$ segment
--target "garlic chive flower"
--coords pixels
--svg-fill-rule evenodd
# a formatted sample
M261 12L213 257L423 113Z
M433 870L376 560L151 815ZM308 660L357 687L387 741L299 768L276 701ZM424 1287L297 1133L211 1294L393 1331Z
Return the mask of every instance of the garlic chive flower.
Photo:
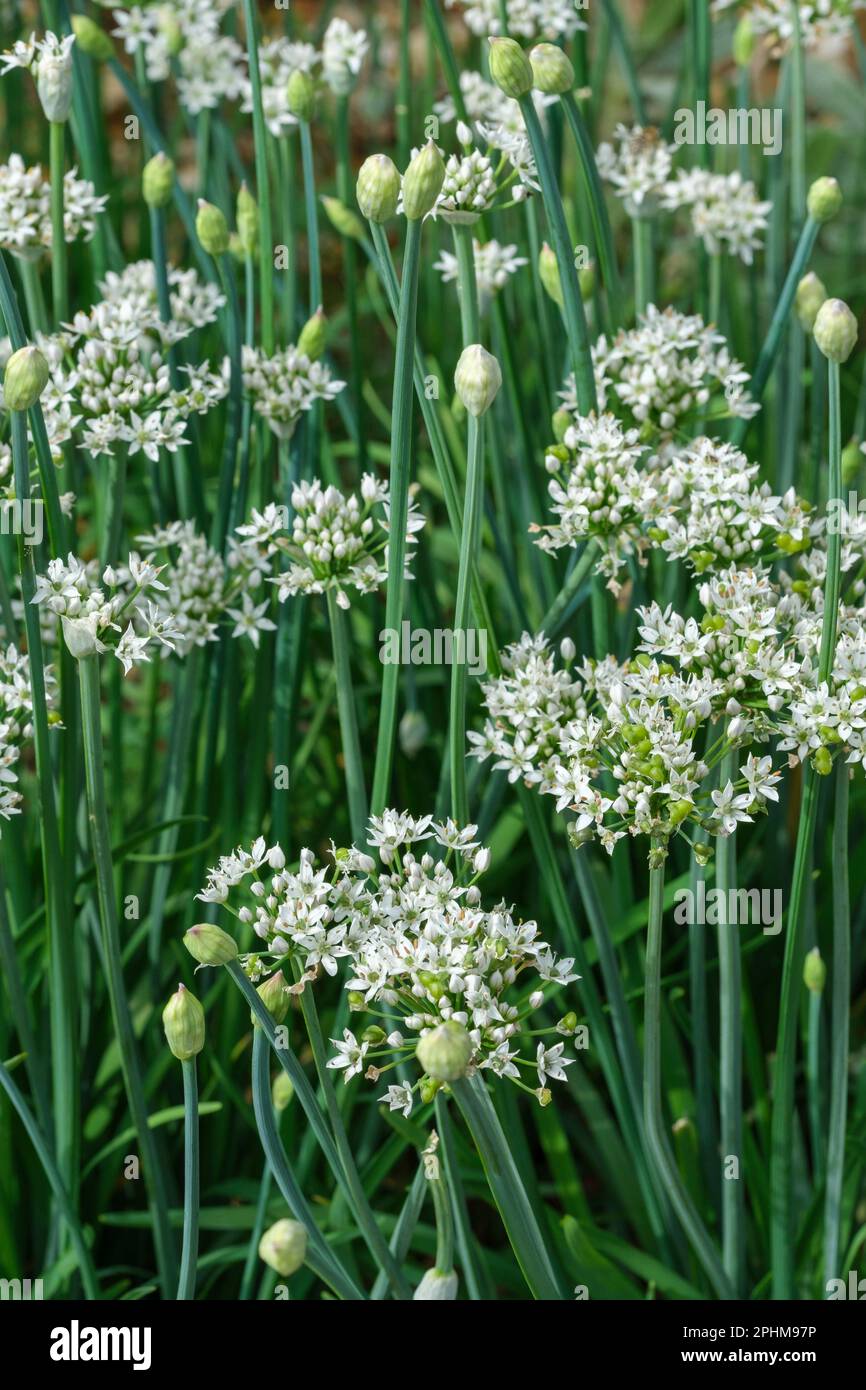
M656 127L627 126L618 124L614 133L615 144L604 142L597 149L596 158L599 175L614 188L616 195L624 200L626 209L631 217L650 215L654 212L671 174L673 155L676 147L665 142Z
M29 41L17 40L12 48L0 55L0 76L5 75L15 67L29 69L36 83L38 96L47 120L53 123L65 123L71 107L73 90L72 49L75 43L75 34L68 34L61 38L49 30L41 41L32 36Z
M288 83L295 70L314 75L320 62L320 55L312 44L290 40L282 35L264 35L259 44L259 66L265 122L270 133L276 137L281 137L298 125L297 117L290 110L288 96ZM243 83L243 98L241 110L247 114L253 110L251 85L245 72Z
M153 642L173 651L173 620L171 615L162 614L148 594L165 588L159 578L162 569L132 553L125 566L105 569L98 583L91 571L71 553L65 563L60 557L49 561L46 572L36 576L33 604L43 605L61 620L63 637L68 649L76 659L107 652L112 654L121 662L125 675L138 663L151 660L148 651Z
M30 658L13 644L0 646L0 818L7 820L21 811L22 795L17 789L18 776L15 770L23 747L33 738ZM49 727L59 728L59 719L55 712L58 704L58 690L53 668L47 665L44 672L46 703L49 713Z
M245 345L242 354L242 378L244 392L252 402L254 411L263 418L276 436L281 439L291 439L300 416L311 409L315 401L331 401L345 388L345 382L333 378L329 368L319 361L313 361L295 344L268 356L263 350ZM229 365L226 361L224 370L228 381Z
M773 203L758 199L754 184L746 180L736 171L729 174L716 174L700 168L678 171L675 180L666 182L661 189L661 207L670 210L688 209L694 234L700 238L708 255L725 254L738 257L744 264L751 265L756 251L763 245L761 234L766 230Z
M815 0L799 5L794 12L787 0L749 0L745 15L754 37L769 43L772 56L776 59L789 51L793 41L795 12L799 20L801 42L806 49L817 48L828 54L841 51L849 44L856 21L855 11L863 9L863 0ZM740 4L740 0L713 0L712 11L721 14Z
M502 245L496 239L483 244L473 239L474 266L480 313L486 315L495 296L518 270L529 263L527 258L517 254L518 248L513 244ZM433 268L439 272L444 283L456 282L458 277L457 258L452 252L442 251Z
M336 16L330 20L322 39L322 77L336 96L348 96L356 85L369 45L365 30L355 30L344 18Z
M39 166L26 167L20 155L12 153L7 164L0 165L0 248L23 259L35 261L52 246L51 185ZM71 243L79 239L89 241L94 235L97 217L103 212L107 203L107 196L97 196L93 184L77 177L77 170L73 167L64 174L64 241Z
M552 40L570 38L577 32L588 27L580 17L579 9L574 0L505 0L505 7L508 33L527 40L540 39ZM480 37L501 34L502 0L460 0L462 17L473 34ZM459 0L446 0L446 7L453 8Z

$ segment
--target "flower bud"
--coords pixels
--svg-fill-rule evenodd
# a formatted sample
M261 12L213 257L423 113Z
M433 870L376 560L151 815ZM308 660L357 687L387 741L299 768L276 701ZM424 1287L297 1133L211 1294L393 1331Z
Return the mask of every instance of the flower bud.
M64 615L61 619L63 636L67 649L74 659L78 660L90 657L105 651L105 647L97 637L97 614L91 614L80 618L70 618Z
M807 197L807 211L814 220L822 224L833 218L838 212L841 207L843 199L842 192L837 180L831 177L823 177L814 181L810 186Z
M363 223L357 215L337 198L323 195L320 200L327 216L335 230L347 238L361 241L365 235L365 229Z
M257 202L244 183L242 183L236 199L236 224L241 246L246 256L253 256L257 252L259 240L259 212Z
M181 983L176 993L172 995L163 1011L162 1018L166 1039L171 1052L178 1060L188 1061L202 1051L205 1038L205 1020L203 1006Z
M501 372L497 359L479 344L467 346L463 351L456 366L454 380L457 393L466 410L475 417L483 416L492 404L502 384Z
M847 486L851 485L856 479L863 463L863 452L859 441L856 437L851 439L841 452L841 466L842 482Z
M753 22L749 14L744 14L740 19L735 27L732 42L732 55L736 64L741 67L746 67L750 64L755 48L755 35Z
M795 296L795 309L801 326L804 332L812 332L819 309L828 297L826 289L823 283L815 273L810 271L799 281Z
M832 770L832 756L829 750L826 746L820 745L816 751L812 760L813 767L816 773L821 776L828 776Z
M272 1020L276 1026L282 1024L287 1016L289 1008L289 998L284 978L282 972L278 971L257 987L257 993L264 1003ZM251 1020L254 1026L259 1026L255 1013L251 1012Z
M229 247L229 231L225 216L220 209L202 199L199 199L195 225L198 238L205 252L216 258L223 254Z
M519 99L531 90L534 80L533 69L525 52L517 42L510 38L494 37L489 40L490 44L489 65L491 78L500 89L510 98Z
M80 14L73 14L70 21L72 30L75 35L78 47L85 54L97 62L108 62L114 55L114 47L110 37L102 27L86 15Z
M321 357L325 347L327 335L327 320L320 306L303 327L297 342L297 350L306 355L310 361L314 361Z
M386 154L375 154L366 159L359 170L356 186L357 201L363 216L373 223L382 224L392 218L396 212L400 190L400 175L392 160Z
M814 339L821 353L830 360L837 363L844 363L851 354L857 340L857 322L852 312L845 302L839 299L827 299L818 311L813 330Z
M562 49L552 43L541 43L532 48L529 55L534 87L543 93L549 95L560 95L573 89L575 81L574 68Z
M594 262L589 262L587 265L579 267L577 272L578 282L582 300L586 302L590 300L594 292L596 281L596 271Z
M43 55L38 60L36 82L38 96L46 118L52 123L62 123L67 120L72 102L73 84L71 47Z
M449 1020L439 1025L420 1038L416 1050L416 1055L421 1065L429 1076L441 1082L451 1082L465 1075L473 1052L473 1045L469 1033L459 1024Z
M294 1093L293 1081L281 1070L276 1074L272 1083L272 1101L275 1109L280 1112L286 1109L293 1099Z
M229 238L228 253L239 266L243 266L247 259L247 255L242 244L240 237L237 232L231 232Z
M826 965L821 957L819 949L815 947L807 953L804 964L803 973L803 980L808 989L814 993L818 994L822 993L825 986L827 973Z
M451 1301L456 1299L458 1288L458 1275L454 1270L443 1272L436 1269L426 1271L421 1281L414 1291L413 1301Z
M9 411L26 411L37 403L49 379L49 367L45 357L35 346L28 345L13 353L7 361L3 384L4 404Z
M147 206L155 208L163 208L171 201L175 172L174 162L161 150L151 158L145 165L142 172L142 193Z
M559 268L556 254L546 241L542 246L538 259L538 273L543 287L551 299L562 309L564 304Z
M315 82L310 74L300 69L296 69L289 78L286 90L286 96L288 108L291 114L304 123L309 123L313 118L315 111L316 95Z
M560 408L553 413L551 420L551 425L554 438L556 442L561 444L564 438L566 431L571 427L572 419L570 412L564 408Z
M158 11L157 30L166 47L170 57L176 57L184 47L184 35L179 21L171 6L167 4L160 7Z
M401 750L405 756L411 759L425 746L429 732L428 721L420 710L407 710L403 715L400 721L398 735Z
M261 1259L281 1276L286 1277L296 1272L305 1262L307 1247L307 1230L301 1223L287 1218L277 1222L264 1233L259 1243L258 1252Z
M220 966L236 959L238 955L237 943L232 936L214 924L205 923L192 926L183 937L184 944L192 956L201 964L208 966Z
M420 220L431 211L441 191L445 177L445 166L441 154L431 139L410 162L403 179L403 205L406 218L411 221Z

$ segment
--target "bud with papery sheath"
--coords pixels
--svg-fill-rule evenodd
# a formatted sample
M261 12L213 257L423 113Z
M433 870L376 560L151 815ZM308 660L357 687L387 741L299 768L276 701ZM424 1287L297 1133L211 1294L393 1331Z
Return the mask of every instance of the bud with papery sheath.
M806 332L812 331L819 310L828 297L826 288L820 279L815 273L810 271L799 281L795 296L795 309L802 329Z
M75 35L78 47L85 54L97 62L108 62L114 55L114 47L110 37L102 27L89 17L81 14L73 14L70 20L72 30Z
M238 946L233 937L213 923L203 923L191 927L183 937L184 944L191 955L201 964L208 966L217 966L224 965L238 957Z
M857 341L857 323L854 315L846 303L839 299L827 299L822 305L816 317L813 330L814 339L822 354L830 360L840 364L845 362L851 354Z
M451 1301L456 1299L458 1288L458 1277L455 1271L442 1272L436 1269L430 1269L425 1273L413 1294L413 1301Z
M218 207L199 198L195 226L199 240L204 250L213 257L219 257L229 248L229 230L225 216Z
M530 91L533 85L533 70L528 57L519 44L511 38L493 37L489 41L490 45L489 64L491 78L506 95L514 99L519 99Z
M538 267L539 279L550 298L562 309L564 304L559 268L557 258L549 244L545 242L542 247L538 259Z
M327 337L327 320L320 306L305 324L296 344L298 351L306 355L311 362L320 358L325 348Z
M258 1249L259 1256L268 1266L284 1277L290 1276L302 1266L306 1257L307 1245L307 1230L301 1223L290 1219L284 1219L277 1222L266 1231L261 1238Z
M835 178L829 177L821 177L813 182L809 189L807 197L807 209L810 216L816 221L822 224L833 218L841 208L843 197L840 186Z
M151 158L145 165L142 172L142 193L147 206L155 208L163 208L171 201L175 174L174 162L161 150Z
M38 348L28 345L13 353L7 361L3 384L4 404L9 411L26 411L37 403L49 379L49 367L45 357Z
M70 35L68 46L65 38L60 47L53 51L45 53L40 57L36 71L37 93L45 115L50 122L60 124L67 120L72 102L73 89L72 46L73 40Z
M320 200L331 224L341 235L354 240L362 240L365 235L365 229L363 223L357 215L337 198L323 195Z
M243 251L246 255L253 256L258 249L259 235L259 212L257 203L244 182L242 183L236 199L236 221L238 234Z
M400 174L392 160L385 154L374 154L366 159L360 168L356 184L357 202L364 217L375 224L382 224L395 216L400 192Z
M440 152L431 139L412 159L403 177L403 206L406 217L411 221L420 220L432 210L442 189L445 177L445 165Z
M257 993L264 1003L274 1024L279 1025L283 1023L288 1013L289 1001L286 984L282 972L278 971L257 987ZM259 1026L256 1016L251 1010L251 1020L255 1026Z
M814 993L820 994L825 987L827 972L826 964L821 957L819 949L815 947L807 953L804 964L803 979L808 989Z
M572 64L562 49L552 43L540 43L531 50L529 56L534 88L547 95L560 95L573 89L575 82L575 76Z
M205 1038L205 1025L204 1010L199 1000L180 984L176 993L172 996L163 1010L162 1019L166 1039L171 1052L178 1060L188 1061L202 1051Z
M458 1023L448 1020L422 1036L417 1044L416 1055L425 1072L439 1082L451 1082L465 1075L473 1052L473 1044L469 1033Z
M315 112L316 92L315 81L309 73L296 69L289 78L286 90L286 98L289 112L300 121L308 123L312 120Z
M493 403L502 383L501 371L497 359L479 344L473 344L463 350L456 366L454 380L457 393L466 410L475 417L483 415Z

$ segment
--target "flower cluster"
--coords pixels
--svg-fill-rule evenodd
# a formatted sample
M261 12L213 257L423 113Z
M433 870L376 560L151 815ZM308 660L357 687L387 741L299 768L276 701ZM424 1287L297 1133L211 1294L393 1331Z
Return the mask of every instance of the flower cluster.
M670 177L675 146L670 145L663 140L657 128L636 126L629 128L619 123L614 132L614 144L605 141L597 148L596 159L600 176L612 185L618 197L623 199L630 216L636 217L653 211Z
M225 297L216 285L203 280L195 270L167 265L167 278L169 294L170 320L164 324L159 313L154 263L148 259L129 263L120 273L109 271L99 287L103 303L120 307L139 324L143 336L157 339L166 346L179 342L194 331L204 328L215 322L219 311L225 305Z
M485 144L488 157L491 151L499 151L520 180L514 195L517 199L538 188L536 167L519 103L508 97L496 86L474 71L463 71L460 75L460 89L465 112L469 125L458 119L458 112L452 96L448 95L434 105L434 113L445 123L458 122L457 135L464 146L476 141ZM532 99L541 112L549 99L534 91Z
M121 662L126 675L137 662L150 661L146 651L153 641L173 651L174 615L160 610L153 601L145 596L146 591L166 589L159 579L161 569L131 552L125 567L105 567L100 583L91 566L87 566L70 553L65 563L60 557L50 560L45 574L37 574L33 601L61 619L64 640L72 655L79 658L109 651Z
M473 239L474 266L479 306L479 311L483 314L487 312L494 297L520 268L528 264L527 258L517 254L518 248L513 244L502 245L496 239L482 244ZM433 268L439 272L444 283L455 282L458 277L458 263L455 254L442 250Z
M244 51L237 39L219 32L223 15L231 6L231 0L218 0L213 4L203 7L194 0L172 0L162 5L118 7L114 9L115 34L122 42L127 53L134 55L141 51L148 80L161 83L172 75L172 61L176 58L178 96L182 106L192 115L218 107L223 100L237 101L243 93L247 79Z
M327 365L312 360L294 344L268 355L260 349L244 345L242 359L243 388L252 401L254 410L265 419L273 432L280 440L291 438L300 415L310 410L317 400L332 401L344 388L345 382L333 379Z
M28 656L18 651L14 644L0 648L0 818L7 819L20 812L22 798L17 789L17 774L15 770L23 744L32 737L32 705L30 683L30 665ZM57 687L52 668L45 667L45 693L50 723L57 728L57 719L53 712L57 705Z
M28 260L37 260L52 243L51 202L50 183L39 166L26 167L20 155L12 153L8 163L0 166L0 248ZM74 167L64 174L64 235L66 242L71 243L80 238L88 242L94 234L97 216L104 210L108 198L96 195L93 184L78 177Z
M701 238L708 254L717 255L723 252L738 257L746 264L752 264L755 251L763 245L760 234L767 229L767 218L773 203L758 199L754 184L744 179L737 171L727 174L717 174L696 167L688 171L678 170L676 179L664 184L661 194L661 204L668 210L689 209L694 234Z
M322 44L322 76L336 96L349 95L356 83L370 45L365 31L353 29L346 19L335 16L330 21L324 33Z
M278 138L297 125L297 119L289 109L287 90L289 78L296 70L312 74L318 65L320 55L311 43L290 40L283 35L275 36L265 36L259 47L259 65L262 88L262 103L266 123L271 134ZM248 114L253 110L252 89L248 79L244 85L244 95L241 109Z
M856 22L856 11L864 9L864 0L807 0L798 4L796 12L799 16L801 39L806 47L827 50L839 49L850 41ZM792 8L787 0L753 0L742 8L748 13L756 36L767 36L772 41L776 55L787 50L792 42L794 30ZM721 13L741 4L741 0L714 0L711 8L714 13Z
M577 32L588 27L578 14L581 6L573 0L505 0L505 10L509 36L516 38L552 40L570 38ZM445 0L449 9L459 2L463 10L463 16L472 33L481 37L502 34L502 12L500 0Z
M216 639L218 619L227 606L227 570L222 558L196 530L193 521L174 521L136 539L148 556L160 551L167 553L168 563L162 567L166 582L155 596L155 607L172 625L172 642L179 656Z

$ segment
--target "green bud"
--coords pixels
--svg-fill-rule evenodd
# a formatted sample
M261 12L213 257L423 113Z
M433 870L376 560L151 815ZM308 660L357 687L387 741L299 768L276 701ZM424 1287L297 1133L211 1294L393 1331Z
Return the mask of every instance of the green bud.
M826 965L821 957L819 949L815 947L808 952L805 959L803 973L803 980L808 989L814 993L818 994L822 993L825 986L827 973Z
M494 37L489 40L490 46L489 65L491 78L506 95L514 99L519 99L529 93L532 88L534 80L533 68L525 52L517 42L510 38Z
M4 404L9 411L26 411L37 403L49 379L49 367L45 358L38 348L28 345L15 352L8 358L3 383Z
M747 13L738 22L734 31L732 45L732 55L736 64L741 67L746 67L750 64L755 48L755 36L753 22Z
M564 304L559 268L556 254L546 241L540 250L538 260L538 272L542 285L549 296L561 310Z
M429 1104L433 1102L437 1093L441 1088L441 1083L432 1077L426 1076L421 1079L419 1086L419 1093L422 1103Z
M560 1019L557 1025L557 1031L567 1034L572 1034L576 1031L578 1024L578 1019L575 1011L570 1011Z
M201 964L208 966L220 966L236 959L238 955L237 943L232 936L214 924L205 923L192 926L183 937L184 944L191 955Z
M420 220L428 214L435 204L445 179L445 165L439 150L431 139L412 159L403 177L403 204L406 217L411 221Z
M592 297L595 288L596 278L596 271L594 262L591 262L587 265L579 268L577 273L579 286L582 299L585 302L589 301Z
M857 322L848 305L840 299L826 299L816 317L813 330L814 339L819 349L828 360L841 364L847 360L853 350L857 340Z
M361 1034L361 1040L373 1046L377 1046L383 1042L387 1036L382 1028L377 1025L369 1025Z
M325 347L327 336L327 320L320 306L314 315L305 323L297 342L297 350L306 355L310 361L314 361L321 357Z
M683 822L690 814L693 809L692 803L684 798L674 803L669 807L669 818L671 826L677 826Z
M841 207L843 199L842 192L837 180L831 177L823 177L814 181L809 189L807 197L807 209L810 216L821 225L835 216Z
M552 43L541 43L532 48L529 55L534 87L543 93L549 95L560 95L573 89L575 81L574 68L562 49Z
M216 258L223 254L229 247L229 232L225 216L220 209L202 199L199 199L195 225L199 240L204 250L210 255Z
M363 1011L366 1009L366 1000L364 994L358 991L350 991L348 994L348 1002L350 1010L354 1012Z
M97 62L108 62L114 55L114 47L110 37L102 27L89 17L81 14L73 14L71 18L71 26L80 50Z
M449 1019L421 1037L416 1048L416 1055L425 1072L438 1081L447 1082L456 1080L465 1074L472 1055L473 1045L468 1032L459 1024Z
M286 90L287 105L290 113L302 122L309 123L314 118L316 99L316 89L314 80L309 73L296 69L289 78Z
M564 408L560 408L553 413L551 423L553 434L557 443L562 443L566 432L571 427L572 421L572 417L570 412Z
M864 462L864 456L858 439L852 438L841 452L841 467L842 481L846 486L852 484L857 477Z
M159 33L166 45L169 55L173 57L177 56L184 46L184 37L182 29L176 15L169 4L159 8L157 28Z
M260 1258L271 1268L284 1277L292 1275L304 1264L307 1250L307 1230L301 1223L287 1218L277 1222L264 1233L260 1241L258 1251Z
M236 199L236 222L239 239L245 255L254 256L258 250L259 238L259 212L257 202L247 187L246 183L242 183Z
M230 233L229 240L228 253L239 266L245 265L247 257L239 235L236 231Z
M810 271L799 281L795 296L795 309L802 329L808 333L812 332L819 309L828 297L826 289L823 283L815 273Z
M383 224L395 215L399 198L401 179L394 162L386 154L375 154L366 159L359 170L356 186L356 198L363 216L373 223Z
M287 1016L289 1008L289 999L283 973L279 970L257 987L257 993L265 1005L271 1018L275 1025L281 1025ZM251 1011L251 1020L254 1026L259 1026L255 1013Z
M458 1288L458 1276L453 1269L447 1272L443 1272L436 1269L426 1271L421 1281L414 1291L413 1301L451 1301L456 1299Z
M188 1061L202 1051L205 1038L205 1022L203 1006L181 983L176 993L172 995L163 1011L162 1018L166 1040L172 1053L178 1060Z
M830 774L832 770L832 756L828 748L822 745L816 751L811 762L816 773L821 776L826 776Z
M280 1112L286 1109L293 1099L294 1093L294 1086L290 1079L281 1069L276 1074L272 1083L272 1099L275 1109Z
M147 206L155 208L163 208L171 201L175 172L174 163L166 154L160 151L151 158L145 165L142 172L142 193Z
M713 848L710 843L696 842L693 850L695 859L698 865L702 866L706 866L712 857L713 853Z
M337 198L323 195L320 200L327 216L335 230L347 238L361 241L365 236L365 228L360 218L350 209Z
M494 401L502 383L501 371L497 359L479 344L473 344L463 350L456 366L454 380L457 393L466 410L476 418L485 414Z

